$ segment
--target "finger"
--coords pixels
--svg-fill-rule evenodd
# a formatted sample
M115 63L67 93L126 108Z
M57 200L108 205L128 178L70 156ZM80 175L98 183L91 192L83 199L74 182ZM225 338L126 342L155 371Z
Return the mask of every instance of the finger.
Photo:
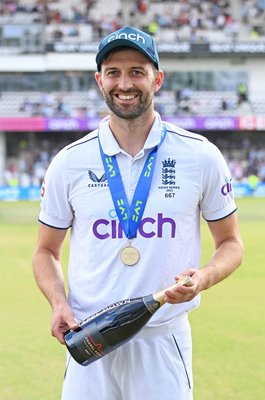
M175 276L174 280L178 283L184 279L187 278L191 280L192 283L192 277L197 271L197 270L193 268L189 268L191 269L188 269L183 272L179 275ZM192 286L188 284L187 286Z
M51 331L52 336L56 338L61 344L65 344L64 337L66 332L70 330L69 329L68 325L64 325L66 326L58 328L53 328Z
M191 286L185 286L179 285L181 286L176 286L174 289L168 290L165 292L165 302L172 303L179 303L187 301L191 299L194 295L194 288Z
M64 345L65 345L64 336L64 334L61 334L61 333L56 336L56 337L61 344Z
M64 332L63 332L60 330L56 329L52 329L51 332L52 336L56 338L61 344L64 344Z
M79 324L73 319L72 319L68 321L67 324L68 325L68 329L73 330L77 329L79 326Z

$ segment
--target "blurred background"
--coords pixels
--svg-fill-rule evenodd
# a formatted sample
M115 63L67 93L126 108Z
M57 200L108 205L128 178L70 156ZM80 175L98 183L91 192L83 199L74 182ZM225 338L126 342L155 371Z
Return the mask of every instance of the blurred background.
M132 25L152 34L158 44L162 67L166 74L163 89L155 96L156 107L164 119L171 121L182 127L205 135L218 145L230 165L234 179L236 196L253 195L263 197L265 176L265 0L185 0L175 1L81 0L77 2L70 0L0 0L0 200L15 199L38 199L40 185L48 164L55 153L63 146L97 127L100 119L106 115L107 110L94 81L95 66L95 54L100 38L125 25Z
M55 400L60 398L65 360L65 351L50 334L50 307L37 288L32 275L31 259L37 237L40 188L46 169L54 155L65 145L95 129L107 111L94 79L96 69L95 56L100 38L126 25L135 26L151 34L157 42L162 68L165 72L165 83L155 98L156 108L164 119L207 137L218 146L223 153L232 171L234 191L239 209L240 226L246 250L244 264L230 278L202 294L202 306L190 316L194 333L194 362L195 400L262 400L264 396L265 378L264 355L261 349L265 348L264 301L264 282L265 162L265 0L182 0L176 1L148 0L144 1L112 0L0 0L0 254L1 334L0 359L0 400ZM212 241L205 222L202 222L202 265L212 252ZM63 255L63 268L67 277L68 240Z

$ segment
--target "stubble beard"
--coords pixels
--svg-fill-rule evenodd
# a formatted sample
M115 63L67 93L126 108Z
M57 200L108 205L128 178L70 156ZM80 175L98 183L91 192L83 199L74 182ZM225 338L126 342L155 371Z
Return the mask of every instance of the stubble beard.
M103 88L103 93L105 101L110 110L118 117L122 119L131 120L132 120L136 119L140 117L148 110L152 103L152 97L148 94L145 95L145 96L141 93L139 93L138 102L136 105L124 105L126 106L118 105L115 101L115 97L111 91L108 95Z

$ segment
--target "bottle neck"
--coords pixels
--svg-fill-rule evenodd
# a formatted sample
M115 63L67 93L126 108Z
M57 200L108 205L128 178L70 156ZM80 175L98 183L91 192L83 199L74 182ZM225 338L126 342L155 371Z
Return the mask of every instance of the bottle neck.
M175 284L173 285L172 285L164 289L153 294L153 296L154 300L159 302L161 306L165 304L165 299L164 301L165 295L165 291L168 290L174 289L177 285Z
M153 295L154 300L159 302L161 306L165 304L165 291L174 289L179 286L192 286L192 280L190 276L185 276L181 278L180 278L178 282L176 283L175 284L163 289L162 290L155 293Z

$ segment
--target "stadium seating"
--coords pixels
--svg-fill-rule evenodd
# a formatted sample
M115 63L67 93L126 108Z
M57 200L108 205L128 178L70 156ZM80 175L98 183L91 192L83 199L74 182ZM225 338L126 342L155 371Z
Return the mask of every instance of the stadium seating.
M96 40L100 37L113 31L125 24L131 24L145 30L154 35L158 43L172 40L181 41L203 42L220 41L233 41L238 38L245 39L258 39L265 36L264 23L265 19L264 0L258 0L226 0L158 1L150 0L143 11L139 6L139 2L133 2L126 0L112 0L111 2L102 0L95 1L83 0L77 3L72 0L50 0L46 2L40 2L33 0L4 1L0 0L0 24L6 26L20 23L24 24L28 21L41 24L44 29L44 41L73 41L86 42Z
M142 1L120 0L81 0L77 3L72 0L0 0L0 55L20 54L47 55L53 44L90 44L96 46L100 38L126 24L138 27L152 34L159 46L175 44L235 44L241 41L265 44L265 0L156 0ZM248 60L253 58L251 53L234 61L229 53L221 55L231 62L221 65L226 73L223 78L223 83L232 70L234 78L223 87L215 76L210 85L205 76L202 80L198 76L196 82L189 86L187 77L178 65L174 71L171 63L169 70L173 77L155 97L156 108L163 117L194 116L250 116L265 118L265 94L256 82L247 95L245 100L241 98L237 89L235 75L242 72L246 84L248 76ZM92 84L92 77L81 78L77 86L60 71L66 88L61 90L52 86L56 79L52 69L45 71L45 77L39 85L35 83L42 71L23 72L25 78L21 84L5 85L5 69L0 80L0 117L34 117L55 118L59 117L84 118L102 117L106 115L107 109L102 97ZM6 167L4 172L5 184L37 185L41 183L49 161L59 149L83 132L70 132L66 135L55 132L46 141L45 132L23 132L18 135L9 132L6 136ZM232 171L235 182L245 182L250 174L256 174L261 181L265 181L265 145L260 145L255 135L245 137L242 141L233 134L228 138L223 131L219 136L216 132L213 141L223 150ZM202 62L197 71L210 71L206 58L203 66ZM47 91L41 90L50 78L51 85ZM34 84L30 87L31 76ZM194 73L197 67L194 61Z
M101 95L96 92L91 98L88 92L54 92L50 93L54 100L50 103L46 101L45 93L29 91L23 92L13 92L3 92L0 101L0 117L28 117L33 116L54 117L58 116L69 117L101 117L106 114L107 109ZM174 90L162 90L155 98L156 109L165 117L170 117L178 115L216 115L216 113L224 115L241 115L242 109L238 103L237 93L232 91L193 91L188 99L184 99L176 100L176 95ZM263 98L256 98L252 96L248 100L249 110L249 114L265 115L265 103ZM246 112L246 106L243 111Z

